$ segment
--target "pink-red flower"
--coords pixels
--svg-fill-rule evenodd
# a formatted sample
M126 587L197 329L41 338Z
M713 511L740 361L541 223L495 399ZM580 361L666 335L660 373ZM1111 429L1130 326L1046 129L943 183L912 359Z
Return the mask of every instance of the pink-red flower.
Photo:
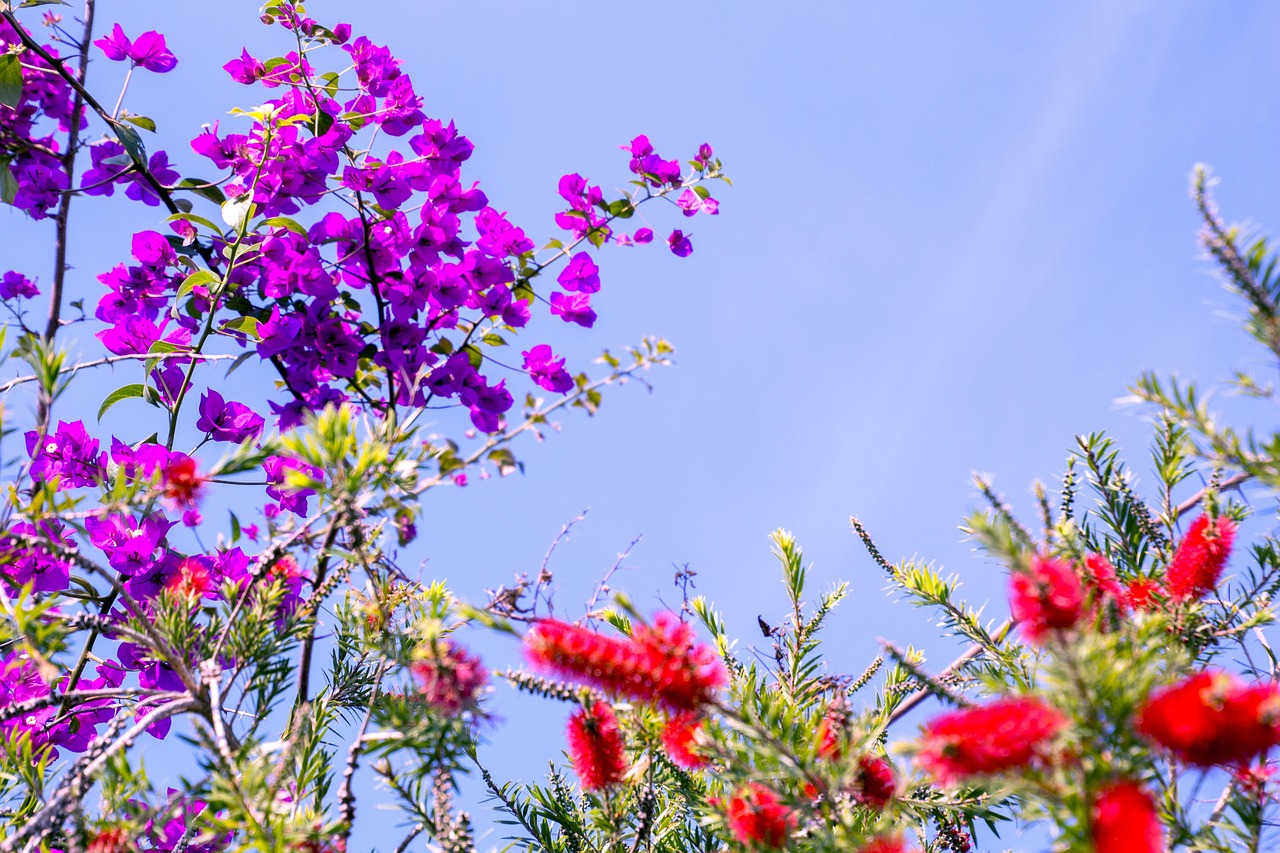
M773 790L761 783L749 783L736 791L728 803L728 824L731 832L738 841L747 846L781 849L785 846L789 834L795 823L795 816Z
M922 734L921 747L916 757L917 763L940 783L949 784L975 776L1022 768L1049 756L1053 740L1069 723L1064 714L1033 697L1012 697L942 715L926 724Z
M1117 602L1122 611L1126 609L1125 598L1125 587L1119 580L1116 570L1109 560L1104 555L1097 553L1091 553L1085 559L1086 581L1095 595L1095 602L1102 603L1097 600L1105 598Z
M207 478L198 473L196 460L188 456L174 453L162 471L162 484L165 496L177 506L184 509L194 508L202 494Z
M1010 605L1013 617L1019 622L1024 636L1031 642L1039 642L1053 632L1072 629L1080 620L1084 612L1085 598L1084 589L1075 569L1068 561L1037 555L1032 558L1027 570L1014 573L1011 580Z
M670 613L660 613L652 626L637 626L631 639L611 638L586 628L553 620L540 620L525 636L526 657L535 667L597 687L604 691L640 701L650 701L674 711L695 710L714 698L715 691L726 682L725 670L713 649L695 643L692 628Z
M850 723L850 714L847 704L840 699L830 705L818 725L815 735L817 743L816 754L820 759L835 761L843 755L843 745Z
M1158 580L1149 578L1136 578L1131 580L1126 584L1123 601L1126 606L1134 610L1150 610L1169 593Z
M1093 803L1091 815L1091 834L1095 853L1159 853L1165 849L1163 831L1153 798L1141 785L1133 781L1119 781L1106 786L1098 795Z
M126 853L137 848L135 840L123 826L114 826L101 831L93 837L85 848L86 853Z
M1139 710L1135 726L1138 731L1172 752L1185 762L1201 766L1234 765L1245 763L1280 743L1280 691L1274 683L1244 684L1229 673L1205 671L1177 684L1154 693Z
M1237 527L1235 522L1223 516L1212 519L1207 515L1201 515L1192 524L1176 551L1167 570L1166 583L1170 596L1176 600L1198 599L1215 589L1230 554Z
M666 720L661 738L665 751L674 763L687 770L695 770L707 765L709 760L695 751L697 742L696 737L703 725L703 721L695 712L683 711Z
M460 645L449 639L441 639L429 645L424 657L411 665L411 670L419 683L419 695L421 699L446 716L453 716L465 709L474 708L478 700L478 695L487 682L487 673L480 659Z
M854 798L860 803L878 811L883 809L896 794L896 782L892 767L882 758L872 755L864 755L859 760L859 775L853 791Z
M597 701L590 709L581 708L572 715L568 727L567 738L572 765L585 791L598 791L621 782L627 769L624 741L612 708L607 702Z

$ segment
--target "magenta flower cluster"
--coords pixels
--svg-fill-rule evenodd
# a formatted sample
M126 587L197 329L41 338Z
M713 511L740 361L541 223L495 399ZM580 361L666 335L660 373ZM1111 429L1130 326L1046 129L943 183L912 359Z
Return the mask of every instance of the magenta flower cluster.
M109 137L78 142L81 159L66 156L75 92L55 69L29 49L21 50L21 91L16 105L0 104L0 163L16 188L11 203L36 221L51 217L67 194L100 197L115 195L172 213L165 225L132 234L126 259L95 277L101 287L84 299L87 323L116 370L134 370L138 383L107 405L158 407L163 427L130 436L93 435L82 420L46 422L24 433L26 491L78 509L68 516L9 520L0 533L0 580L7 594L58 602L84 580L113 590L93 629L116 645L95 657L96 677L79 676L75 690L133 691L128 705L106 695L62 709L54 692L71 689L21 652L8 653L0 679L0 708L30 702L33 712L4 718L4 730L26 732L36 753L83 752L122 706L135 710L138 720L192 687L192 673L211 660L228 665L215 638L201 633L205 613L262 578L278 586L274 617L281 628L318 583L295 558L270 549L254 556L235 544L241 536L258 542L259 525L233 519L234 537L208 549L188 530L203 525L200 509L212 481L206 443L243 455L253 478L228 485L260 496L235 502L239 515L258 514L271 537L309 517L330 473L281 451L274 434L290 431L330 406L345 405L375 421L394 422L403 409L458 408L470 430L498 434L530 388L563 395L583 393L587 381L545 342L528 345L519 364L495 355L510 337L551 316L586 328L595 324L602 277L595 253L609 241L628 246L655 242L652 227L614 233L645 202L665 199L684 216L718 213L701 182L720 168L704 144L685 175L679 161L660 158L644 135L627 145L635 192L614 199L576 173L560 178L557 224L565 233L539 261L534 241L463 174L474 146L452 123L427 116L413 82L390 51L341 24L326 28L282 3L268 17L293 32L303 48L268 59L244 51L222 67L233 81L265 90L261 106L203 128L181 157L135 145L136 133L113 119ZM130 38L118 24L92 43L105 59L128 64L128 74L171 72L179 65L162 34L152 31ZM192 615L196 636L181 649L157 649L125 628L175 606ZM460 653L429 675L439 694L463 707L483 682L483 669ZM267 391L209 387L208 359L216 357L253 362L279 380ZM20 321L24 303L42 292L28 275L12 270L0 273L0 299ZM146 827L153 849L172 849L183 837L185 819L167 818ZM393 513L401 545L417 536L412 512ZM24 47L18 32L0 19L0 53ZM214 180L184 178L187 158L219 173ZM666 242L676 255L687 256L693 247L679 229ZM323 48L339 57L332 72L317 67ZM166 717L147 727L158 738L170 729ZM467 474L440 469L461 486ZM174 448L185 437L194 440L187 453ZM554 287L539 288L554 270Z

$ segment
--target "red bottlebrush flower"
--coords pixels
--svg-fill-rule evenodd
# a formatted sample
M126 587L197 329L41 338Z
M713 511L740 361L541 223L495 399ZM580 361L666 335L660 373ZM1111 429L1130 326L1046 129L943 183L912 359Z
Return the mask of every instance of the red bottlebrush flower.
M621 781L627 769L624 741L612 709L605 701L598 701L589 709L581 708L572 715L568 726L567 737L572 764L584 790L595 791L604 789Z
M1085 564L1087 571L1086 580L1097 596L1109 598L1117 602L1123 612L1126 606L1125 597L1125 587L1119 580L1115 568L1105 556L1094 552L1086 557Z
M1237 526L1231 519L1220 516L1211 520L1208 515L1202 515L1194 521L1174 554L1166 574L1168 593L1176 600L1198 599L1215 589L1230 554Z
M924 727L921 748L916 757L917 763L942 784L949 784L976 775L989 774L1024 767L1046 756L1052 740L1069 724L1066 716L1033 697L1015 697L995 701L987 705L955 711L933 719Z
M780 849L784 847L788 836L795 823L795 816L780 800L775 792L761 783L749 783L736 791L728 803L728 825L735 838L744 845Z
M180 565L177 572L169 578L165 585L167 590L193 603L205 597L212 596L216 589L210 569L204 559L188 557Z
M727 683L727 674L719 657L710 646L696 644L692 626L683 622L673 613L663 612L656 615L652 626L636 626L631 640L645 650L658 702L673 710L694 710L713 700L716 691Z
M831 761L839 760L843 753L843 745L850 723L851 715L846 702L841 698L837 698L828 708L816 730L816 753L819 758Z
M541 620L525 636L526 658L536 667L639 701L653 701L674 711L691 711L712 700L715 691L728 680L723 666L713 650L706 646L695 645L692 628L670 613L658 614L653 626L637 626L632 639L614 639L582 627L553 620Z
M440 639L428 646L425 658L412 662L411 669L419 684L419 697L445 716L454 716L465 709L472 709L477 705L479 691L487 684L488 674L479 658L461 646L448 639Z
M104 829L91 839L85 849L86 853L127 853L138 848L135 841L123 827L116 826Z
M182 454L175 454L162 470L162 483L165 497L181 508L190 509L196 506L207 478L198 474L195 459Z
M1123 603L1133 610L1150 610L1157 604L1158 600L1166 596L1167 592L1162 584L1155 579L1141 578L1136 578L1127 583L1124 594Z
M1163 829L1152 796L1139 784L1132 781L1122 781L1108 785L1098 795L1093 804L1091 832L1095 853L1160 853L1165 850Z
M703 720L693 712L682 712L667 720L662 733L662 743L669 758L679 766L687 770L696 770L710 763L708 759L694 752L696 745L696 736L703 726Z
M896 794L896 782L893 770L887 761L876 756L864 755L859 760L859 776L854 789L854 798L860 803L877 811L882 810Z
M1012 615L1020 623L1022 631L1028 641L1036 643L1054 631L1070 629L1078 623L1084 612L1085 596L1080 579L1074 567L1066 561L1037 555L1033 557L1027 571L1014 573L1011 580L1010 603Z
M1155 692L1139 711L1136 722L1138 731L1189 763L1205 767L1217 765L1238 765L1248 761L1280 743L1280 689L1272 683L1247 685L1225 672L1202 672L1176 685Z

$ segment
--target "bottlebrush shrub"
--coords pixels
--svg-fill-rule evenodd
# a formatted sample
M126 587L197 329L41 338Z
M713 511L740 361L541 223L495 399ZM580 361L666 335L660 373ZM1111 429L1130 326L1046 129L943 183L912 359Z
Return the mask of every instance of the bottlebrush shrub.
M8 413L35 410L4 425L22 439L5 445L6 503L0 525L1 850L342 850L353 831L360 774L376 778L437 847L467 850L472 830L450 801L484 719L489 672L456 632L471 616L438 584L411 582L391 546L410 544L424 493L519 469L511 444L522 432L538 436L563 409L597 410L604 390L668 360L670 345L650 338L591 375L559 354L559 335L594 324L609 250L692 253L691 220L720 212L707 186L726 177L707 143L684 162L662 156L645 134L619 139L628 190L610 193L576 172L546 180L555 200L554 236L541 247L501 210L501 194L468 178L473 145L449 119L433 117L415 88L414 69L346 23L318 21L294 0L266 0L259 17L277 34L277 55L226 54L218 67L170 51L164 34L104 24L105 4L86 0L80 18L55 3L0 3L0 199L47 229L54 271L0 270L0 298L9 318L4 355L29 369L2 384ZM225 74L243 87L248 110L214 106L202 132L182 140L129 94L129 82L148 74ZM133 747L158 738L180 753L178 733L193 744L183 789L152 788ZM696 672L662 672L665 706L702 705L722 666L713 651ZM118 247L118 257L69 277L66 254L83 227ZM678 621L655 626L646 652L660 664L684 655L693 633ZM145 231L117 234L95 198L120 194L153 220ZM129 379L117 389L75 380L107 367ZM89 341L99 352L73 364L67 352Z
M765 648L746 650L726 634L724 620L709 601L685 597L680 618L699 624L723 660L728 684L702 691L697 706L696 763L681 751L686 737L659 707L652 676L640 676L635 637L647 631L624 597L577 626L543 621L536 608L526 609L528 658L543 676L509 671L507 680L525 691L583 704L583 693L616 701L630 769L623 784L577 796L558 769L545 785L492 784L490 789L524 832L516 841L554 851L643 846L664 850L1001 850L1011 823L1041 827L1057 851L1229 850L1266 843L1277 816L1273 756L1280 744L1280 688L1272 678L1271 601L1280 588L1280 547L1269 533L1244 539L1250 508L1270 505L1235 497L1246 486L1280 487L1280 435L1259 437L1213 419L1194 388L1144 376L1133 391L1156 408L1152 497L1143 496L1113 441L1101 434L1079 436L1056 497L1037 486L1040 520L1033 533L982 479L977 484L989 508L970 517L966 527L979 545L1008 568L1009 619L989 620L959 595L959 581L917 561L889 562L856 518L852 525L896 593L936 612L949 631L972 645L947 667L931 666L920 651L888 643L861 673L833 673L823 658L819 633L849 589L842 584L809 600L801 552L790 533L773 533L787 597L782 619L761 618ZM1198 172L1196 197L1204 222L1203 241L1249 306L1251 331L1280 359L1280 264L1262 239L1242 247L1240 233L1221 225ZM1255 396L1270 396L1261 384L1239 374Z

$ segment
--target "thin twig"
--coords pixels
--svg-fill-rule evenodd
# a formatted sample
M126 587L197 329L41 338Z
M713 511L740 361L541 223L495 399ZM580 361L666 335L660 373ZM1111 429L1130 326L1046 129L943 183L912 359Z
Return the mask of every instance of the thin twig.
M154 360L158 361L171 358L192 358L209 361L230 360L238 357L231 354L198 354L182 351L176 352L126 354L112 356L79 363L63 368L58 374L74 374L82 369L133 360ZM33 374L14 378L0 385L0 395L19 385L41 379Z
M899 703L890 714L885 723L886 728L904 716L931 696L935 692L927 689L920 689ZM961 668L987 650L986 646L976 642L971 645L938 674L937 679L943 679L958 672ZM1014 625L1014 620L1008 619L997 628L995 635L996 642L1000 642Z

